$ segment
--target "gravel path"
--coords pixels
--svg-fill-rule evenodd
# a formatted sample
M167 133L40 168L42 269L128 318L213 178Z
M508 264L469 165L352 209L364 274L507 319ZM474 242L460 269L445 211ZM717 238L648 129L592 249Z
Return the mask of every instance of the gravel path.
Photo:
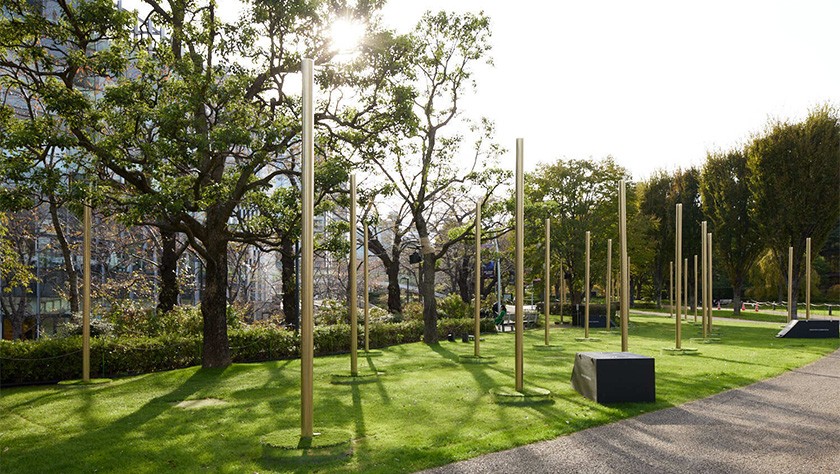
M559 438L486 455L423 472L436 473L673 473L681 472L720 473L840 473L840 349L818 361L774 378L676 407L589 429Z

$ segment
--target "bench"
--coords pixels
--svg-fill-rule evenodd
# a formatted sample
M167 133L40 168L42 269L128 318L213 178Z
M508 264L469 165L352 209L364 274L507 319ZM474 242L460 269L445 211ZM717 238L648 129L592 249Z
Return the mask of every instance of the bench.
M525 312L523 316L523 327L536 327L538 323L539 319L539 315L535 312ZM515 330L515 314L507 313L501 323L497 325L497 329L500 328L501 332L505 332L505 327L510 327L512 331Z

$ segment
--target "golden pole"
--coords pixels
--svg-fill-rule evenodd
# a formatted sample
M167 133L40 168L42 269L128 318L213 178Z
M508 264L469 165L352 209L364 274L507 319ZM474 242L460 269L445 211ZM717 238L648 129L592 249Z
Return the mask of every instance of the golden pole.
M586 295L585 304L585 333L584 337L588 339L589 337L589 323L590 291L590 231L586 231L585 236L585 254L586 258L585 263L585 285L584 290Z
M688 318L689 309L688 296L688 280L689 264L688 258L684 258L683 274L684 278L683 285L683 306L684 310L683 313L683 317L687 322Z
M670 260L669 271L669 317L674 317L674 308L673 301L674 291L673 286L674 262Z
M681 350L681 328L682 314L681 295L682 285L681 286L682 277L682 203L676 204L676 246L675 253L676 267L675 271L676 283L676 289L675 293L676 301L676 348Z
M480 357L480 320L481 298L481 201L477 199L475 207L475 279L474 288L475 296L474 327L474 357Z
M611 326L610 322L611 310L611 293L612 289L611 274L611 265L612 243L612 239L608 239L607 260L606 287L605 295L606 299L606 328L608 332Z
M709 308L709 304L707 288L708 279L707 276L708 271L707 244L707 221L701 221L701 257L702 263L701 268L702 292L702 315L703 337L704 339L708 337L707 330L708 329L707 322Z
M365 338L364 342L365 352L369 352L369 271L369 259L368 255L369 243L369 235L367 223L363 222L363 275L363 286L364 291L363 295L364 311L364 326Z
M356 179L355 173L350 176L350 236L349 295L350 323L351 375L358 376L357 352L358 340L358 317L357 272L357 213L356 204L357 200Z
M628 352L628 331L629 309L629 261L627 253L626 206L626 185L624 180L621 180L619 187L619 223L621 262L621 329L622 337L621 348L622 352Z
M810 313L811 281L811 239L810 237L806 239L806 299L805 304L806 316L806 320L810 320Z
M545 219L545 262L544 305L545 327L544 343L547 347L549 344L549 320L551 300L550 299L550 244L550 218Z
M698 257L695 253L694 258L694 291L693 295L694 301L694 323L696 324L697 320L698 306L699 306L698 301Z
M314 160L313 61L309 59L302 59L302 110L303 114L302 137L303 144L301 169L302 177L302 218L301 247L301 320L300 334L301 340L301 438L313 438L313 396L314 322L313 318L314 308L314 183Z
M793 247L791 246L789 247L788 278L788 315L787 319L789 323L793 316L792 295L792 284L793 262Z
M521 392L524 386L523 375L524 368L523 355L523 333L524 329L523 320L524 285L524 162L524 141L521 137L516 139L516 183L515 191L516 195L515 234L515 289L516 293L515 308L515 390Z
M83 260L84 264L83 281L84 290L83 295L83 320L82 324L83 338L83 363L82 378L83 382L90 382L90 327L91 305L91 232L92 210L89 202L84 208L83 223L84 227Z
M713 268L712 263L713 259L712 254L712 234L710 231L707 236L707 242L708 248L707 252L708 264L708 270L707 274L708 282L709 311L707 322L708 326L708 333L711 334L713 326L712 322L713 320Z
M564 322L564 310L566 297L565 282L565 274L564 265L561 259L560 276L560 310L561 324L565 323Z

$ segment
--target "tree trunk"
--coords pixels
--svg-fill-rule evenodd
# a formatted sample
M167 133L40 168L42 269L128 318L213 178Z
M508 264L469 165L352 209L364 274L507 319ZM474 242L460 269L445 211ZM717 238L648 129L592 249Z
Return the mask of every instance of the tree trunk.
M424 333L423 341L427 344L433 344L438 342L437 325L436 300L435 295L435 267L436 259L434 253L424 253L423 256L422 266L421 293L423 297Z
M298 291L296 277L296 253L292 241L288 239L284 239L281 244L281 269L282 291L282 303L284 315L284 321L287 327L299 328L299 320Z
M733 280L732 288L733 290L733 296L732 300L733 310L733 315L738 317L741 313L742 298L741 294L743 286L743 279L738 278Z
M469 303L472 299L472 294L474 285L470 284L470 277L472 272L470 270L470 258L467 256L463 256L461 260L461 264L457 270L457 283L460 296L465 303ZM480 274L476 276L480 279Z
M386 269L388 280L388 312L392 314L401 313L402 309L401 293L399 283L399 271L400 267L398 259L394 259ZM409 294L408 288L406 288L406 293Z
M226 312L227 304L227 241L213 241L205 242L208 257L205 263L205 275L201 303L201 309L203 320L203 351L202 368L226 367L230 365L231 359L227 330Z
M179 289L177 275L177 265L178 261L177 248L177 240L175 232L165 231L161 230L162 246L162 250L159 263L160 281L160 288L158 297L159 301L157 307L158 312L162 313L166 313L172 310L178 303Z
M68 301L70 305L70 311L77 314L80 310L78 286L78 273L74 265L71 251L59 219L57 205L54 199L50 196L49 203L49 210L56 237L57 238L63 259L65 272L67 276L68 286Z

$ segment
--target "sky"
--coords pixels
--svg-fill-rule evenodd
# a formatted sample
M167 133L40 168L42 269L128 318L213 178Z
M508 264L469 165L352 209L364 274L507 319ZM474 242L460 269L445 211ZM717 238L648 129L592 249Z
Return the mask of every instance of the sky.
M390 0L382 13L385 24L401 32L409 30L425 10L484 11L491 19L494 66L477 70L478 92L464 102L464 112L471 116L487 116L497 123L497 140L509 150L501 165L513 169L515 138L525 138L525 169L561 158L589 159L611 155L637 179L644 179L654 171L701 166L708 152L739 147L764 128L770 118L800 120L814 107L828 101L840 107L840 0L755 1L751 0L668 1L548 0Z

